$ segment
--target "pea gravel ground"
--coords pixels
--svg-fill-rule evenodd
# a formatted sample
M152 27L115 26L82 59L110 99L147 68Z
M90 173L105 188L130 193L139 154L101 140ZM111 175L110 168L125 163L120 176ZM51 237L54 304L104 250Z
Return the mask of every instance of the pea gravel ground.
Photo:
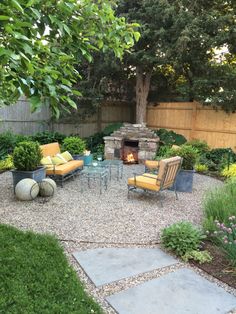
M98 182L93 182L90 190L83 179L83 190L81 194L81 181L79 176L74 180L66 181L64 188L58 187L56 195L50 199L38 198L31 202L22 202L16 200L13 193L11 173L7 172L0 175L0 222L12 225L24 230L32 230L36 232L55 234L61 242L70 261L73 265L81 279L85 282L86 288L103 307L106 313L115 313L104 300L104 297L113 291L123 289L144 280L159 276L158 271L151 274L144 274L136 280L134 278L121 283L120 288L118 282L107 287L96 289L81 268L73 259L72 252L76 250L97 247L108 247L115 246L119 247L136 246L154 247L158 245L161 230L166 226L179 221L186 220L199 225L202 219L202 202L204 194L212 188L223 183L213 178L196 174L194 176L194 186L193 193L179 193L179 201L175 200L174 192L166 191L162 193L163 203L163 208L159 200L159 196L147 194L143 192L132 193L130 199L127 199L127 178L133 175L133 172L141 173L145 170L141 164L131 166L124 166L123 178L117 182L114 173L106 191L100 195L98 186ZM181 264L176 266L181 268Z

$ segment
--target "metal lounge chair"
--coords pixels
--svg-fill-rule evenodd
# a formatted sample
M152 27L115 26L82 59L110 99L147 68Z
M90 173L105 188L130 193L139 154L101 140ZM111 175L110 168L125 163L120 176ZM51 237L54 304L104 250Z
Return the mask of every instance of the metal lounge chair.
M170 158L159 161L159 170L158 174L145 173L141 175L134 174L134 177L128 179L128 198L130 191L138 189L142 189L146 191L150 191L154 192L159 193L164 190L173 187L177 200L178 197L175 186L175 183L178 172L180 170L182 162L182 158L178 156ZM160 198L161 204L162 206L162 201Z

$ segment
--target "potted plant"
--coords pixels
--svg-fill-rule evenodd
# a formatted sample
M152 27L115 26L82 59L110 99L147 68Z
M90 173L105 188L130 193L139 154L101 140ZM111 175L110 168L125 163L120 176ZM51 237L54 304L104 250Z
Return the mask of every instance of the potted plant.
M171 149L167 151L167 155L164 157L170 157L179 156L183 158L182 168L181 169L178 174L176 181L176 190L180 192L192 192L193 183L194 167L198 157L198 150L192 146L188 144L184 144L176 148L171 148Z
M80 138L76 136L71 136L69 137L68 137L63 140L62 149L64 151L68 151L72 155L75 160L82 160L84 161L84 165L87 165L91 163L93 158L92 154L89 153L91 152L86 150L86 145L85 141Z
M28 141L18 143L13 152L13 163L15 168L16 169L12 170L14 188L19 181L26 178L31 178L38 182L45 178L46 174L45 168L42 166L40 166L40 161L42 158L42 153L38 142Z

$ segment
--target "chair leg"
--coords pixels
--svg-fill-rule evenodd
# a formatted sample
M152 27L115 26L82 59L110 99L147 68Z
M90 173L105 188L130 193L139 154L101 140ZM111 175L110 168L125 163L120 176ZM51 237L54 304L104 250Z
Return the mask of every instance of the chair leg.
M179 200L178 195L176 190L176 186L174 186L174 190L176 198L176 200Z

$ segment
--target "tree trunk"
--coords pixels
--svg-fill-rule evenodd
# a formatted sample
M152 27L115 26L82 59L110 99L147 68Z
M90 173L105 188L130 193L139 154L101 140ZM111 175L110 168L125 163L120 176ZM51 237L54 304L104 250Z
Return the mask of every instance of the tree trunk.
M136 68L136 123L146 123L147 100L150 88L150 84L151 76L152 75L151 71L147 72L144 72L142 68L138 66Z

